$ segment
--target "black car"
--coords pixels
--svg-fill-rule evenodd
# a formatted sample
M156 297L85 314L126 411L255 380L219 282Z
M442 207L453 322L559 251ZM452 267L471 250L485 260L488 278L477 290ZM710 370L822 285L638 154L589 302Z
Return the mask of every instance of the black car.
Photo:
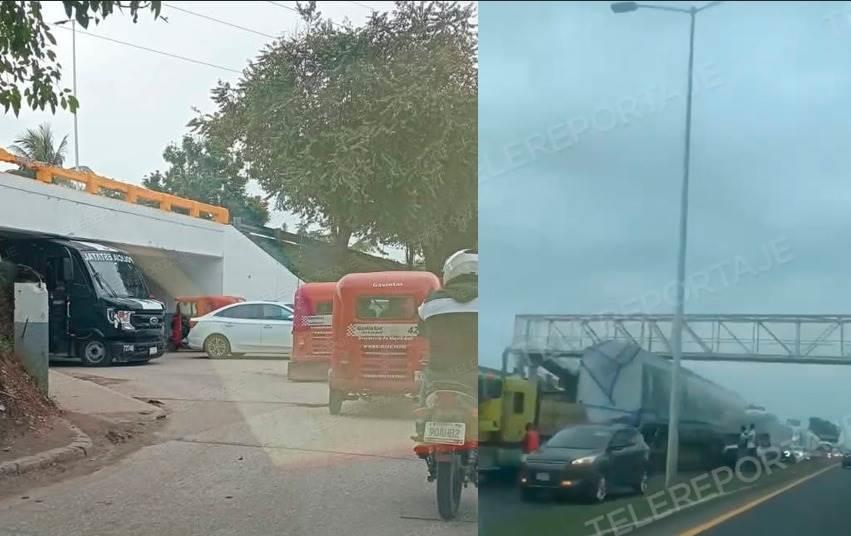
M842 459L841 466L843 469L846 468L851 467L851 449L846 449L842 451Z
M578 494L594 502L603 502L612 487L627 487L639 493L645 493L647 485L650 450L637 428L626 425L578 425L568 427L558 432L537 451L525 456L521 469L520 480L521 491L524 501L532 498L538 490L549 490L569 494Z

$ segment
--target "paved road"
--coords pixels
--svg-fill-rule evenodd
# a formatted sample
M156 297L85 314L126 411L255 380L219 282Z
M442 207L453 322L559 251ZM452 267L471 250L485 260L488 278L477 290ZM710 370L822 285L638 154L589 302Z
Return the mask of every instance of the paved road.
M328 415L326 384L289 383L285 377L286 362L267 360L207 360L190 353L171 354L147 366L101 368L63 367L63 372L91 379L131 396L162 400L171 414L155 443L100 471L31 491L29 500L14 498L0 502L0 535L76 536L195 535L288 536L342 534L347 536L470 535L477 534L477 497L474 489L465 491L460 521L446 523L437 519L434 486L425 481L425 466L411 454L411 404L404 402L346 402L341 416Z
M700 536L747 536L756 534L769 536L797 536L807 534L834 536L851 535L851 509L848 502L851 497L851 471L832 466L824 472L729 519L706 530ZM508 485L482 486L480 493L480 516L479 532L480 536L498 536L523 533L533 527L536 535L553 536L566 534L595 535L594 527L583 524L598 516L621 509L630 500L630 496L613 497L603 505L590 506L575 502L564 502L543 500L527 504L520 500L516 487ZM650 536L684 534L764 496L777 488L757 490L707 504L649 525L633 533ZM611 530L607 530L607 536L615 533ZM623 521L626 513L619 516Z
M741 536L758 534L776 536L796 536L808 534L830 536L851 534L851 509L848 504L851 499L851 470L843 470L837 467L802 483L795 487L760 504L705 532L705 536Z

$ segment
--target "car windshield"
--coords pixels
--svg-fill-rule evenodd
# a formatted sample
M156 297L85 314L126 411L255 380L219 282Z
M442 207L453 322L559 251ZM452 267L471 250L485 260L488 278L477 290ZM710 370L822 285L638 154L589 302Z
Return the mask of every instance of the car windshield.
M548 441L545 446L551 448L593 449L595 450L604 448L608 443L612 435L611 429L603 427L587 427L583 426L567 428L559 432Z
M97 287L107 296L146 299L150 297L142 275L136 266L125 256L121 256L121 260L117 260L119 256L112 260L86 259Z

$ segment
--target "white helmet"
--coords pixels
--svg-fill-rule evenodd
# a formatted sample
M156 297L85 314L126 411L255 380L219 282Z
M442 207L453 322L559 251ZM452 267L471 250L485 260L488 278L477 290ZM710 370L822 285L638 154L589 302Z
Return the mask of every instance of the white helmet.
M465 249L452 254L445 262L443 270L443 285L459 276L473 274L478 276L478 255L477 250Z

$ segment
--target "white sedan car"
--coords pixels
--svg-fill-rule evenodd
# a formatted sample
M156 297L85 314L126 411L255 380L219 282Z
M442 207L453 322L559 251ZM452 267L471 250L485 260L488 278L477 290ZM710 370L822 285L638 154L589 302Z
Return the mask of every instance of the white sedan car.
M264 301L249 301L230 305L196 318L190 319L190 329L187 339L188 346L195 350L202 350L211 358L217 359L246 354L263 354L292 355L292 337L293 311L283 303Z

